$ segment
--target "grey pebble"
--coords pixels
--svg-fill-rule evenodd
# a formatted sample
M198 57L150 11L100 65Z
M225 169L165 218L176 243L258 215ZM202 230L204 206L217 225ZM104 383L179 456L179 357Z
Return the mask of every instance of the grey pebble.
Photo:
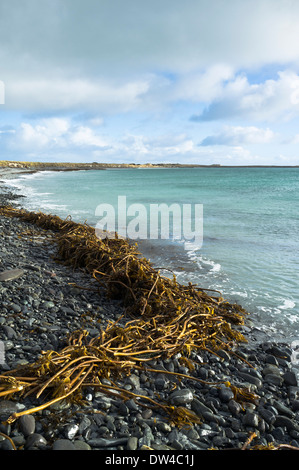
M87 451L91 450L91 448L89 444L83 441L79 440L75 440L73 443L75 450L80 450Z
M243 419L243 422L245 426L251 426L257 428L259 424L259 417L257 413L249 411L247 411Z
M19 422L20 432L22 432L24 435L26 437L35 432L35 419L33 415L24 415L19 418Z
M15 330L11 327L7 325L3 325L2 328L5 334L8 339L12 339L17 338L17 334Z
M76 448L73 442L67 439L58 439L53 443L52 450L76 450Z
M180 389L182 390L177 390L172 393L169 398L171 403L174 405L183 405L192 402L194 397L192 391L188 389Z
M294 430L298 431L299 429L299 425L294 421L288 417L287 416L279 415L278 415L275 420L274 425L277 427L285 427L289 430L287 431Z
M239 372L239 376L243 378L246 381L250 383L255 385L256 387L261 388L262 386L262 381L258 378L254 376L251 374L244 372Z
M103 438L97 438L93 439L88 440L88 444L92 447L98 447L103 448L119 446L120 445L127 444L128 438L113 438L109 439Z
M127 450L137 450L138 446L138 438L133 436L128 439L127 444L126 446Z
M79 430L79 425L77 424L72 424L67 426L65 431L66 437L68 440L72 440L75 437Z
M6 421L12 414L17 412L24 408L24 406L10 400L1 400L0 403L0 421Z
M25 447L26 449L41 448L39 447L45 448L46 444L47 446L47 441L43 435L39 433L33 433L28 436L25 443Z
M229 388L227 387L221 387L219 390L219 396L220 400L224 403L228 403L229 401L234 399L234 395L233 391Z
M24 270L22 269L13 269L9 270L3 271L0 273L0 281L7 281L16 279L20 277L24 274Z
M279 375L269 373L271 374L267 374L264 379L266 383L272 384L279 387L282 385L283 381L283 377Z

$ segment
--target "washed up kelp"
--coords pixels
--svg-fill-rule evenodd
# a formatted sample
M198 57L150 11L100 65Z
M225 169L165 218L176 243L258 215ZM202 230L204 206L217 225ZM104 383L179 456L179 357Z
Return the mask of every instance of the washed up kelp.
M155 358L169 358L180 352L182 359L192 370L192 362L189 358L190 352L205 349L217 354L221 349L234 354L234 347L245 339L235 326L243 324L246 313L240 306L228 304L221 296L208 296L207 291L192 284L182 285L175 278L171 279L162 276L147 259L141 257L136 246L121 238L98 238L94 229L88 225L75 223L69 218L63 220L56 216L32 212L6 206L0 209L0 215L18 218L54 233L54 239L57 244L57 261L66 263L75 269L82 269L89 273L100 286L105 286L109 297L122 300L128 320L123 318L109 325L99 336L88 341L85 330L74 333L69 340L69 346L62 351L46 351L37 362L6 373L0 377L0 396L8 396L14 393L28 394L35 393L37 397L52 395L43 407L65 398L75 399L80 396L80 391L84 386L91 385L98 387L106 393L116 393L124 399L130 395L129 391L113 389L102 384L101 379L106 378L113 380L120 376L129 375L132 370L139 368L149 370L147 363ZM178 422L195 422L199 418L189 410L164 404L158 404ZM254 398L250 393L238 393L244 401ZM36 411L31 409L24 413L31 413ZM155 401L152 406L159 406ZM193 376L192 380L200 380Z

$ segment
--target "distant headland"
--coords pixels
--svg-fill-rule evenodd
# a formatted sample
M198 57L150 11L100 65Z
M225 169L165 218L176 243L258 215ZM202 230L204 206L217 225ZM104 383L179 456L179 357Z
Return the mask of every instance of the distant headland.
M146 168L241 168L239 167L247 168L251 168L255 167L260 168L299 168L299 165L252 165L222 165L217 163L208 165L198 164L168 163L100 163L96 162L88 163L53 162L32 162L14 161L2 160L0 163L0 169L15 169L35 172L36 171L65 171L88 170L97 170L114 169L129 168L133 169Z

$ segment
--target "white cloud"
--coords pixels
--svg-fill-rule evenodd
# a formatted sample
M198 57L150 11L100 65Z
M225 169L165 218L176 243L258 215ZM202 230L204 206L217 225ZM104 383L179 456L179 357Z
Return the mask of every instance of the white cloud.
M166 159L172 156L175 157L184 155L187 158L198 152L192 139L182 133L181 135L160 135L156 137L152 137L141 135L128 135L121 139L118 145L118 149L122 152L126 154L147 156L155 159L156 158Z
M299 22L299 2L288 0L189 0L185 2L178 0L152 0L151 2L131 0L115 0L107 2L95 0L25 0L1 0L0 21L0 37L2 49L7 64L13 67L26 67L26 60L32 59L49 67L71 68L78 71L89 69L118 73L129 68L135 72L154 70L190 71L209 66L214 63L224 62L236 67L249 67L267 63L283 63L298 62Z
M194 101L208 102L217 98L222 95L224 83L228 80L233 78L234 72L232 68L226 64L215 64L203 71L195 73L185 74L179 77L177 83L174 87L172 99L180 99Z
M17 151L23 155L34 155L46 154L51 156L58 152L72 152L73 155L82 155L83 160L92 153L95 157L103 155L120 158L129 158L133 160L145 156L149 158L160 158L164 159L172 156L191 155L199 151L198 150L192 139L184 134L178 135L159 135L155 137L150 137L145 135L137 134L122 135L118 138L104 136L97 128L93 128L86 125L74 125L68 120L60 118L49 118L40 120L37 124L33 125L28 122L22 122L12 135L10 135L8 142L8 148L12 151Z
M204 146L215 145L221 145L236 146L246 144L263 144L268 143L272 141L274 137L274 133L269 128L265 129L258 128L253 126L244 127L238 126L225 126L224 130L218 134L214 135L208 136L202 141L200 145Z
M9 147L15 149L26 150L39 150L44 148L47 146L64 146L64 137L69 129L69 124L67 120L58 118L51 118L43 121L35 126L25 122L21 123L20 128L16 130L13 138L9 142Z
M81 147L98 147L102 148L106 147L110 145L102 136L98 135L90 128L86 126L80 126L74 130L68 137L69 143Z
M299 2L294 0L165 0L140 1L132 0L96 0L0 0L0 80L5 84L5 102L2 122L12 127L11 133L0 131L2 148L15 158L27 155L79 158L83 161L93 155L101 159L150 159L217 163L254 161L255 156L248 153L248 145L259 145L259 156L265 155L274 136L268 126L278 132L284 145L284 155L295 156L295 144L287 153L287 137L297 133L299 117ZM220 119L226 127L219 132L215 126ZM40 116L60 116L55 118L41 120Z
M125 112L137 108L141 96L149 90L149 83L147 78L142 78L130 81L116 82L97 79L78 79L74 78L54 79L43 79L21 80L17 77L13 77L8 83L6 89L6 104L8 108L36 111L54 111L81 110L91 109L100 112Z
M101 3L97 0L21 0L0 0L1 77L6 87L6 108L25 110L61 110L99 107L109 113L109 107L122 111L134 109L143 101L143 96L150 91L152 98L160 87L157 97L164 99L171 93L178 99L207 101L216 99L223 88L223 81L232 80L232 71L273 64L299 67L299 3L288 0L199 0L170 0L143 2L116 0ZM179 79L172 91L166 81L167 74L174 74ZM244 107L252 109L254 103L243 102ZM234 87L241 84L235 80ZM255 101L259 97L254 93Z
M49 118L41 120L38 124L34 125L27 122L22 122L19 129L15 130L15 134L9 141L9 148L25 152L31 151L35 152L46 151L54 151L69 148L74 149L96 147L103 148L110 144L100 135L96 133L92 128L85 126L72 126L68 120L60 118Z
M288 119L299 115L299 75L292 70L280 71L276 80L270 79L258 84L250 84L246 76L236 76L234 79L223 86L221 96L214 100L210 104L202 113L191 118L194 121L208 121L232 117L247 118L263 121L272 121L278 118Z

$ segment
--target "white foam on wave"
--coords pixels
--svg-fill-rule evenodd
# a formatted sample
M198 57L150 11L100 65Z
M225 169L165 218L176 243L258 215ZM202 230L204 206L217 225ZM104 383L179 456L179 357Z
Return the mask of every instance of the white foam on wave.
M51 201L51 197L55 193L49 192L41 192L29 184L31 180L36 180L39 178L44 178L44 176L55 175L55 172L51 171L42 171L44 172L27 173L19 175L17 178L7 179L2 180L6 187L10 188L15 191L26 197L22 201L22 206L30 210L41 210L45 212L60 211L60 213L69 210L67 206L63 204L56 204Z
M217 273L221 271L221 264L214 261L210 259L206 258L200 254L194 251L188 251L187 254L190 260L195 261L202 267L208 268L208 271L212 273Z
M69 208L65 205L50 203L43 202L42 204L42 208L45 210L52 210L65 211Z
M244 298L248 298L248 293L246 292L236 291L232 290L231 295L235 296L239 296Z
M277 308L284 310L287 309L293 309L296 305L294 301L287 299L283 299L283 304L278 306Z

